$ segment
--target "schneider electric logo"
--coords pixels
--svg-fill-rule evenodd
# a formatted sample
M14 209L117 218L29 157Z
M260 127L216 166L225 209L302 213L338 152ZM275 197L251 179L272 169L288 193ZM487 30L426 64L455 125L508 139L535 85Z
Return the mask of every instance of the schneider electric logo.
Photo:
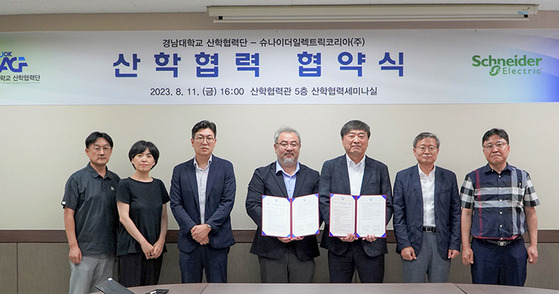
M536 58L525 55L520 56L516 55L507 58L495 57L491 55L485 57L478 55L474 55L472 58L472 66L482 68L487 68L490 76L505 75L537 75L541 74L541 64L542 58Z

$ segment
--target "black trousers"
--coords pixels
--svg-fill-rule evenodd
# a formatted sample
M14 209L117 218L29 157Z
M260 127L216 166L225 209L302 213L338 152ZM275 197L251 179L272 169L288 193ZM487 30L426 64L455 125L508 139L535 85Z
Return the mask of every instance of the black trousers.
M119 282L126 287L142 286L147 285L154 285L158 284L163 258L163 253L158 259L146 259L144 253L133 253L135 254L130 254L119 256L119 264L118 268L119 274Z
M287 246L282 257L278 259L272 259L259 256L258 257L260 265L261 278L263 283L310 283L313 281L315 265L314 259L303 261L298 259L296 250L294 246Z
M368 256L364 251L360 242L353 242L351 245L349 250L342 255L337 255L330 252L328 253L328 257L330 280L331 283L351 283L352 281L355 269L357 269L359 278L362 283L382 283L384 276L384 254L373 257Z

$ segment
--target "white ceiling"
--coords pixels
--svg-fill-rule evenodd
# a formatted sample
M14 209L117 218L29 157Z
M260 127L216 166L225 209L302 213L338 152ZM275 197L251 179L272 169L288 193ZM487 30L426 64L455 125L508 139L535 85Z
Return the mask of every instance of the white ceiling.
M181 12L205 12L207 6L230 5L307 5L320 4L324 5L347 4L394 4L427 3L437 4L448 3L495 3L526 4L539 4L539 10L559 10L559 1L555 0L504 0L476 1L426 0L321 0L0 0L0 15L37 14L87 13L158 13Z

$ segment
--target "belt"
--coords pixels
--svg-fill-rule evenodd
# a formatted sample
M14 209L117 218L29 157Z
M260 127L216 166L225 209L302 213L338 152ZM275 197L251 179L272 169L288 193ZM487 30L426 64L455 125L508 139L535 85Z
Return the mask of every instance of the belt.
M516 238L511 240L506 240L488 239L477 239L483 241L484 241L487 243L499 246L500 247L504 247L511 244L516 241L522 239L522 237L520 236Z
M423 226L422 229L422 231L429 232L436 232L436 227L434 226Z

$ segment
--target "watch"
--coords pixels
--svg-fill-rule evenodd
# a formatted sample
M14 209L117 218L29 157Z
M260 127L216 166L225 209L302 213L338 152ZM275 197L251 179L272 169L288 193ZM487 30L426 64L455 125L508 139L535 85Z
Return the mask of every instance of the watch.
M207 223L206 222L207 227L211 230L212 229L211 225L210 225Z

